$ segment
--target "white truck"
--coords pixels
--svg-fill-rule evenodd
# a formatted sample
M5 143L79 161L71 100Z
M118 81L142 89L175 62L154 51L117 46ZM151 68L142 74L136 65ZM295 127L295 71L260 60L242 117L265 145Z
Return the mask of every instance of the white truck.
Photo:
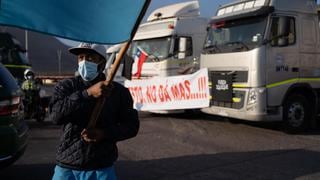
M199 70L199 60L206 35L206 30L208 23L208 19L200 16L199 1L191 1L189 2L179 3L167 6L154 10L147 19L147 22L140 25L127 54L135 60L132 67L132 80L147 79L155 77L164 77L188 74L190 74ZM135 76L137 71L139 62L137 59L138 51L142 51L145 52L147 57L142 65L139 77ZM184 112L184 110L153 110L152 113L179 113Z
M197 71L199 68L199 59L205 38L206 34L206 29L208 21L206 18L200 17L199 5L198 1L192 1L190 2L178 3L160 8L153 11L147 19L147 22L140 25L132 43L131 47L128 52L130 57L135 58L138 48L147 53L147 58L143 64L140 79L150 78L157 76L164 77L185 74L191 73ZM138 62L134 61L133 68L137 67Z
M317 3L313 0L242 0L219 7L216 16L212 17L208 28L208 32L203 52L200 58L200 68L208 68L211 88L211 94L210 107L201 110L206 113L253 121L282 121L289 132L298 132L305 129L315 118L319 111L320 65L320 44L319 21L317 14Z

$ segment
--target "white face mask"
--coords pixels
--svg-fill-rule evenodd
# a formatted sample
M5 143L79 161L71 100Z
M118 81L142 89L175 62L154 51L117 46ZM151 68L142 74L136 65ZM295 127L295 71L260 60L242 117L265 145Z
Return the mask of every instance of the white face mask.
M28 81L29 80L33 79L33 76L27 76Z
M99 74L98 69L98 64L85 60L84 60L78 63L78 71L83 80L87 81L91 81L95 79L98 75Z

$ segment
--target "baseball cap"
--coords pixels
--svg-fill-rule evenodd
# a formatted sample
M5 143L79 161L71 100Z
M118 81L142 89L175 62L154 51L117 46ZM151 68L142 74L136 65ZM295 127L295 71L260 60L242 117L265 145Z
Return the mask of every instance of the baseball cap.
M73 54L78 55L82 53L94 53L99 55L105 59L106 60L105 54L106 50L106 49L103 45L88 43L81 43L76 47L71 48L70 47L69 52Z

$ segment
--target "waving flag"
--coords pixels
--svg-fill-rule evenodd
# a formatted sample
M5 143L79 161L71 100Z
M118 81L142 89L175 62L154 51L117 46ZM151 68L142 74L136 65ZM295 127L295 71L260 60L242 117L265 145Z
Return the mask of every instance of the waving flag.
M13 26L40 32L61 37L80 41L96 43L111 44L127 41L131 35L137 19L147 0L96 0L92 1L86 0L0 0L0 24L9 26Z
M147 58L148 56L148 54L140 48L138 46L137 50L136 54L135 54L133 70L133 76L139 79L140 78L143 64Z

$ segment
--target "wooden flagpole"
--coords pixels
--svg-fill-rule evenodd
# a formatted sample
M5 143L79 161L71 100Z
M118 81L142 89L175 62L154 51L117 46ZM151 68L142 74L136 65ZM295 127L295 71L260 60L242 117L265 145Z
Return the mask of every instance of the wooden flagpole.
M140 24L146 12L151 1L152 0L146 0L146 1L133 28L130 39L124 44L120 50L120 51L113 64L109 74L106 78L106 85L107 87L109 83L111 83L117 71L121 61L129 47ZM102 96L100 97L99 97L94 108L93 112L92 112L90 120L87 126L88 129L93 128L95 128L99 117L103 107L105 103L106 97Z

